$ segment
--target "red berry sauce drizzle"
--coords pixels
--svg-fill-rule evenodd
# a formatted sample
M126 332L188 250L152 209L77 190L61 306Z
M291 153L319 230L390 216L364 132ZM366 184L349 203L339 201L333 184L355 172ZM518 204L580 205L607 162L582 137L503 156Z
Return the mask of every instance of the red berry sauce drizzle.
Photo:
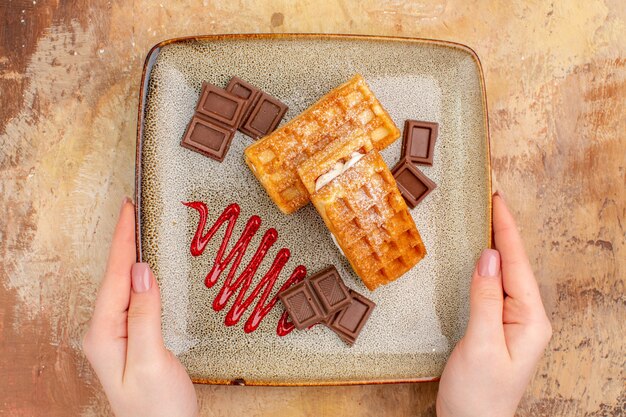
M203 234L206 224L209 210L204 202L182 202L185 206L195 209L199 214L199 222L190 246L192 256L201 256L207 244L222 226L227 223L223 240L216 254L214 264L205 279L206 288L211 288L217 283L223 271L232 263L231 267L221 288L212 303L213 311L221 311L239 288L237 296L225 319L225 326L236 325L248 308L261 293L260 298L244 325L244 332L249 333L257 329L261 322L276 304L278 299L277 295L267 300L283 268L291 256L288 248L281 248L276 255L270 268L249 295L247 295L254 277L261 263L279 236L275 228L268 229L263 236L253 257L236 279L234 279L239 266L251 240L260 228L261 218L255 214L249 218L240 237L225 257L225 253L235 225L240 213L240 206L235 203L229 205L205 234ZM307 271L303 265L298 265L289 278L280 288L279 293L304 279ZM284 336L293 331L294 325L288 318L286 310L278 321L276 332L278 336Z

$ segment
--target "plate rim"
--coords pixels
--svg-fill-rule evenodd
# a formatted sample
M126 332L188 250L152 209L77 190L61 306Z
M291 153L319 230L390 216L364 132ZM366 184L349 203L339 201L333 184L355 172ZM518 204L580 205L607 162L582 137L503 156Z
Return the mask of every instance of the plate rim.
M461 50L469 54L477 66L481 93L481 102L484 114L482 122L485 130L488 199L487 206L489 215L487 233L488 248L493 248L492 203L493 192L492 185L491 144L486 86L483 68L478 54L470 47L464 44L452 41L417 37L351 34L301 33L241 33L237 34L222 34L198 35L170 38L157 43L148 51L143 66L139 92L137 116L135 169L135 191L134 195L135 209L135 241L136 259L142 263L141 222L141 182L142 176L141 161L143 138L145 123L145 109L151 72L162 47L172 44L198 41L247 40L302 39L309 40L317 39L367 41L408 42L442 46ZM316 381L274 381L257 379L253 380L238 379L200 378L190 376L192 382L198 384L222 385L271 386L295 386L299 387L308 386L330 386L375 385L409 383L431 382L438 381L440 377L405 378L373 380L338 380Z

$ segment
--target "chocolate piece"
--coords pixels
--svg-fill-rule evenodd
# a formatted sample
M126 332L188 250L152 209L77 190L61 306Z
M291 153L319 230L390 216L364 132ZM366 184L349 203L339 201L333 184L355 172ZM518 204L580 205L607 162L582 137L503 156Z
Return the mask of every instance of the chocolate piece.
M433 165L434 148L436 140L438 136L438 123L410 120L406 120L405 124L403 140L402 157L414 163L429 165Z
M265 93L262 93L248 118L239 129L244 133L255 139L265 136L274 130L280 122L288 109L286 105L275 98Z
M200 98L196 107L196 111L188 126L180 146L193 150L220 162L224 160L229 148L236 129L240 123L245 100L209 83L203 83Z
M302 330L321 322L327 326L349 345L353 345L363 327L369 318L375 306L373 302L362 295L346 287L335 267L330 266L311 277L289 288L278 295L297 329Z
M332 330L345 342L351 346L354 344L365 324L371 315L376 303L353 290L348 290L353 300L350 304L343 309L336 313L330 322L327 326Z
M216 123L204 119L196 115L192 119L189 124L180 145L214 159L220 162L224 159L229 148L234 135L234 130L226 128Z
M230 93L245 100L242 112L242 116L240 125L246 121L253 109L262 93L261 90L242 79L238 77L232 77L226 89Z
M238 127L241 121L242 112L245 102L245 100L211 84L207 83L203 83L201 95L196 110L196 112L221 123L230 128L235 129Z
M342 280L338 272L334 266L330 266L314 275L309 280L318 297L319 303L322 307L324 311L324 316L329 316L351 303L351 298L349 291Z
M301 330L319 322L324 318L324 314L310 285L309 280L305 280L297 284L280 293L279 297L289 314L296 328Z
M407 160L402 160L393 168L392 173L397 182L397 186L409 207L413 208L423 200L430 192L436 188L436 184L431 180L411 163Z

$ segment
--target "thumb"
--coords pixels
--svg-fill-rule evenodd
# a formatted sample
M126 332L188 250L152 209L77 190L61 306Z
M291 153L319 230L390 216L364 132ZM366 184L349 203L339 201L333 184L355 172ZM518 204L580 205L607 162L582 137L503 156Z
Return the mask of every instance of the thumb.
M128 311L128 332L127 363L139 363L147 358L153 359L164 350L161 328L161 308L159 288L153 275L147 263L135 263L132 267L132 288Z
M485 249L482 253L476 267L472 278L470 290L470 317L466 337L474 339L483 343L487 341L493 342L500 338L504 341L503 330L503 291L499 251L492 249Z

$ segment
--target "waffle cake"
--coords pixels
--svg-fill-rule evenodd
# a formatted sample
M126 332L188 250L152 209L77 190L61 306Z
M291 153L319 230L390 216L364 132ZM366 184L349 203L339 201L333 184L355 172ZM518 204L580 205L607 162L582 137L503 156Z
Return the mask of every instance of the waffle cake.
M370 139L364 134L362 130L358 129L350 133L349 135L338 138L327 147L313 155L305 161L298 167L297 172L300 179L309 194L313 194L318 188L318 179L323 175L332 170L334 166L337 162L344 163L348 161L354 152L365 154L373 149Z
M400 136L400 132L360 75L357 75L350 80L332 90L301 114L277 130L246 148L245 161L280 210L287 214L294 212L308 203L310 199L309 193L297 174L298 167L310 157L336 140L351 135L353 131L358 130L368 137L374 149L381 150L396 140Z
M368 288L372 290L397 279L419 262L426 255L426 250L406 204L397 187L395 179L376 149L372 149L360 157L354 165L340 174L318 190L311 193L311 200L332 234L354 270ZM333 152L326 148L317 158L329 166L333 157ZM307 164L300 167L299 174L306 184L310 185L306 171L315 169L312 165ZM352 139L352 144L357 148L364 149L357 139ZM336 159L345 161L345 153L334 154Z

